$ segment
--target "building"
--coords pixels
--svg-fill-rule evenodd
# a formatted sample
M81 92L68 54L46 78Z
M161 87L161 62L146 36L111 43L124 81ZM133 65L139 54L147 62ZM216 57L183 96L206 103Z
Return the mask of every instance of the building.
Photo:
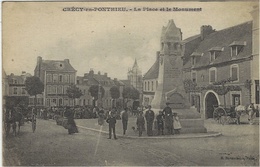
M107 109L112 107L112 98L110 94L110 88L113 86L115 86L114 80L107 76L107 73L101 74L99 71L96 75L92 69L88 72L90 73L85 73L84 76L77 76L77 85L81 90L83 94L83 96L82 96L78 99L77 100L76 104L81 106L90 105L95 106L100 105L105 108L107 108ZM103 87L105 91L104 96L101 100L101 104L97 104L100 102L96 101L96 104L94 104L94 100L89 91L89 88L93 85L99 85Z
M174 90L178 89L178 85L183 84L188 80L197 85L193 88L191 87L184 93L192 108L195 108L200 114L202 118L213 118L214 106L222 106L231 107L239 104L244 105L251 103L259 104L259 16L258 14L259 8L255 7L251 13L254 20L221 30L216 31L209 25L202 26L200 33L179 42L169 41L164 41L172 38L176 35L183 34L170 19L167 27L163 27L161 39L161 43L162 47L161 51L157 53L156 61L144 76L143 81L143 105L152 104L158 91L161 99L166 98L168 93L165 89L167 88ZM165 63L165 56L162 56L162 53L170 58L173 57L179 58L178 54L181 54L183 64L181 70L182 81L177 84L176 88L172 89L177 80L172 79L178 74L173 70L177 64L173 65L175 61L168 60L173 66L168 65L163 74L159 74L161 67L160 62ZM170 48L178 48L181 53L175 54ZM160 84L163 85L165 88L161 88ZM222 92L226 89L229 89L224 93ZM224 86L224 90L221 84L221 82ZM157 105L161 107L161 103ZM165 75L167 80L164 79ZM164 101L159 99L158 101Z
M37 63L34 71L34 75L40 78L40 79L44 84L44 91L42 95L37 95L37 101L43 101L37 105L41 106L45 106L47 107L54 106L71 106L75 105L73 99L68 98L66 91L68 87L72 84L76 84L76 72L77 72L72 66L70 63L69 59L59 60L44 60L39 56L37 59Z
M252 21L250 21L245 23L218 31L214 31L211 26L201 26L201 34L192 40L183 43L184 46L190 42L198 39L201 41L196 44L197 46L191 54L184 54L183 56L186 61L183 67L184 79L190 79L197 84L197 87L202 89L190 92L190 99L191 105L195 107L201 114L205 118L212 118L213 116L214 106L225 105L228 107L235 106L240 104L245 105L250 103L250 93L249 89L245 87L245 82L251 79L250 69L252 57ZM227 82L223 85L230 88L225 97L221 92L221 87L218 87L218 89L210 88L209 85L213 85L219 82Z
M26 78L31 76L32 75L23 71L21 75L14 75L12 72L11 74L6 76L4 80L8 82L6 83L5 84L4 91L6 103L7 106L13 106L24 105L28 105L29 101L29 96L26 90L25 89L25 82Z
M155 94L155 90L157 89L158 85L159 66L159 57L160 59L159 53L161 52L157 52L156 59L155 63L154 63L144 76L143 79L143 103L141 103L145 106L151 105L151 103L153 99Z

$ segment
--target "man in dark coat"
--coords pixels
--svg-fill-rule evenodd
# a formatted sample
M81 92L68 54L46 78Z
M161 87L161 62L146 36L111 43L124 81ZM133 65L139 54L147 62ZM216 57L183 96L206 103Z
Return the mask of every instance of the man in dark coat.
M153 123L155 115L153 110L151 110L151 106L149 104L148 109L145 114L146 121L147 125L147 134L148 136L152 136L153 135L152 126L153 128Z
M125 109L122 113L122 117L123 131L123 135L125 135L127 129L128 119L128 110L126 107Z
M109 138L107 139L111 139L112 133L113 130L114 139L116 140L117 139L115 131L116 118L115 115L116 117L115 113L111 113L108 117L106 121L109 125Z
M173 134L173 115L172 110L169 106L169 103L166 103L166 106L163 111L163 114L165 118L165 126L168 131L168 134Z

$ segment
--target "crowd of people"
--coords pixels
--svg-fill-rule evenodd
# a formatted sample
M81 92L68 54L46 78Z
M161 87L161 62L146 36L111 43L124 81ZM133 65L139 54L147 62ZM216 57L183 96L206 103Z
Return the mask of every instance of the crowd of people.
M117 120L121 120L123 129L123 135L126 135L127 130L128 126L128 118L131 116L136 118L136 128L132 126L132 129L138 131L140 137L141 135L142 137L143 131L146 131L148 136L159 135L171 134L171 135L180 133L181 125L177 113L173 113L172 109L169 107L169 103L166 103L166 107L156 115L150 106L144 107L138 107L135 111L131 107L127 107L123 109L118 107L118 108L115 107L111 109L105 109L101 107L83 106L76 106L72 107L68 106L50 107L46 108L37 108L31 107L26 109L22 109L24 117L30 117L30 111L34 111L38 119L52 119L57 121L57 125L61 125L68 129L68 134L79 133L74 119L85 119L98 118L98 124L102 126L107 121L109 128L109 139L111 139L113 133L115 139L117 139L116 134L116 124ZM164 129L166 129L166 133L165 133Z

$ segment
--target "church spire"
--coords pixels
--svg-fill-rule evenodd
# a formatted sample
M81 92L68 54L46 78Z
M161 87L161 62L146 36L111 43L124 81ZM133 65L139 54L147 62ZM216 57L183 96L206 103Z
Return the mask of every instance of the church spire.
M136 67L138 67L136 58L135 57L135 61L133 67L133 68Z

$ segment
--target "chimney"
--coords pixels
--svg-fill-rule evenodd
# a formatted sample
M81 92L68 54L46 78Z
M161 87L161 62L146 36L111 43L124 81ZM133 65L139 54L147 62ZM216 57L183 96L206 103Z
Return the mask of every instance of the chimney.
M104 76L107 77L107 73L104 73Z
M25 75L27 73L24 71L22 71L22 75Z
M89 76L93 77L94 73L93 69L90 69L89 74Z
M99 70L98 73L99 76L101 74Z
M63 60L69 64L69 62L70 64L69 59L65 59Z
M117 81L117 78L114 78L114 81Z
M212 29L212 26L208 25L204 25L202 26L201 26L200 30L201 32L200 36L201 34L201 40L204 40L206 37L207 36L213 32L214 32L216 31Z

